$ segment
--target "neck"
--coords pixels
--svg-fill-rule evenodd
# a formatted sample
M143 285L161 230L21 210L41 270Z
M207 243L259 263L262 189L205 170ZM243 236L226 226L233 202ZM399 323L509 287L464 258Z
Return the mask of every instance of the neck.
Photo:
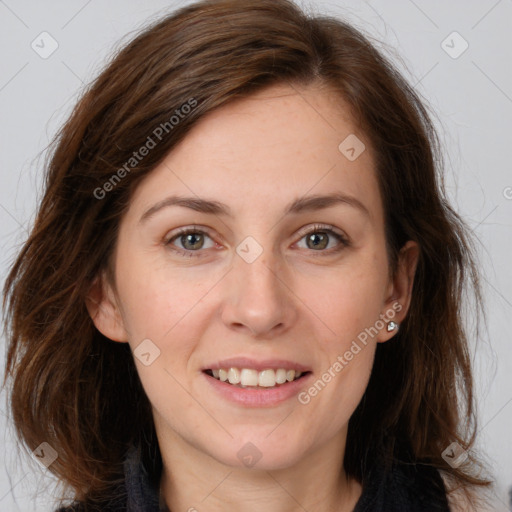
M247 512L261 512L262 506L269 512L321 511L352 512L361 494L361 485L354 480L348 478L343 468L343 460L346 432L328 442L289 467L281 469L262 469L233 467L224 464L184 442L182 438L167 432L165 436L159 436L163 465L161 481L161 495L170 511L185 510L193 512L207 509L211 512L227 512L243 510Z

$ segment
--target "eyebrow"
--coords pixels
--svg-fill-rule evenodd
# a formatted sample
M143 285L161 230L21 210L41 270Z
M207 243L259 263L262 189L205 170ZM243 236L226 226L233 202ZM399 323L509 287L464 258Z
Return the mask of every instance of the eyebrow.
M174 206L184 207L202 213L233 218L233 214L229 206L220 202L195 197L171 196L150 207L141 217L138 223L143 223L163 209ZM369 217L370 215L369 211L363 203L356 198L352 196L340 193L333 193L325 195L314 195L302 197L295 200L285 208L284 215L295 214L320 210L332 207L341 204L346 204L357 209Z

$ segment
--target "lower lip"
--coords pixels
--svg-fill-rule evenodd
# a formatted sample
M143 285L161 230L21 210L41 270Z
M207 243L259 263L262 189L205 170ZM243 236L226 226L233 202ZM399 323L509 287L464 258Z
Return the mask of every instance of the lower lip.
M219 380L203 372L203 375L216 392L228 400L237 404L249 407L267 407L277 405L297 395L303 387L312 374L309 373L298 379L272 388L241 388Z

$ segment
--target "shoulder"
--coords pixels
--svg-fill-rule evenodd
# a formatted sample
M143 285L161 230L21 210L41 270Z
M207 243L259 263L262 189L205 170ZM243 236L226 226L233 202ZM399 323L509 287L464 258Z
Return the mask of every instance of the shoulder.
M101 505L103 504L90 504L86 505L85 503L81 502L75 502L67 506L59 508L54 512L121 512L127 511L126 506L113 506L109 504Z
M123 464L123 475L99 495L94 497L88 496L84 502L77 499L66 507L60 502L60 507L54 512L124 512L131 510L158 511L159 501L158 485L159 475L150 474L142 459L140 447L130 446L126 452Z
M105 497L98 500L90 501L75 501L68 505L59 507L55 512L126 512L126 510L131 510L133 509L127 506L126 499L123 495L119 495L119 497L115 497L111 494L107 494ZM138 508L133 510L139 510Z
M445 489L440 474L437 469L429 465L395 460L391 463L385 464L375 464L363 480L363 491L354 512L386 512L390 511L399 512L450 512Z
M416 507L412 510L447 512L450 511L446 489L440 473L436 468L430 465L419 463L404 463L395 465L392 475L390 485L397 497L403 504Z

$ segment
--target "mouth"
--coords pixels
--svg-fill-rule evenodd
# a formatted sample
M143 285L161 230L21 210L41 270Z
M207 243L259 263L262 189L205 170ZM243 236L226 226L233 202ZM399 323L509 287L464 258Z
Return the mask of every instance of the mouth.
M250 388L254 389L263 388L267 389L272 388L278 388L288 383L302 379L312 372L308 371L301 371L291 368L264 369L260 371L250 368L246 368L228 367L230 368L207 369L202 371L207 375L212 378L239 388Z

